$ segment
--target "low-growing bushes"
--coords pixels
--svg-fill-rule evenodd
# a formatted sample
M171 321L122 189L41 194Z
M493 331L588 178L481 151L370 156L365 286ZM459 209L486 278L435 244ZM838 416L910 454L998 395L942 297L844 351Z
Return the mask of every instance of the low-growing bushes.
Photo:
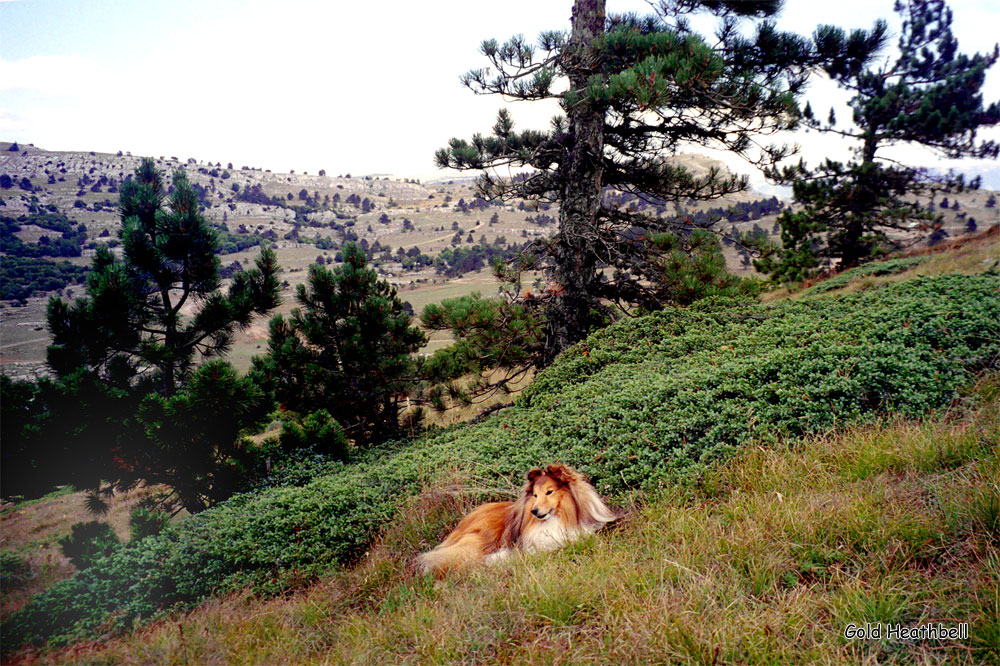
M169 522L169 515L164 512L151 509L145 506L138 506L130 513L130 533L132 541L138 541L147 537L159 534L165 529Z
M0 585L6 591L24 587L32 575L30 564L24 557L16 553L9 551L0 551Z
M5 647L45 641L63 642L118 628L247 583L271 592L357 557L403 502L427 484L457 469L514 489L526 468L560 460L587 472L601 492L613 499L696 476L707 464L748 441L776 441L868 419L886 410L914 416L954 400L972 372L997 365L1000 352L1000 276L950 276L918 279L850 295L762 305L747 301L719 299L684 310L670 309L608 327L567 351L529 387L514 405L475 425L451 427L413 442L360 453L299 487L262 488L195 515L160 535L131 544L44 593L4 624Z

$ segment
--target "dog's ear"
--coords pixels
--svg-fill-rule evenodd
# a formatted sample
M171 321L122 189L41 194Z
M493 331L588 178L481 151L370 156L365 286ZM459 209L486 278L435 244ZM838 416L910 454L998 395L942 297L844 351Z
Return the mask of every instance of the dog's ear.
M577 480L579 476L575 471L561 464L551 464L545 468L545 474L560 484L569 484Z
M537 478L543 474L541 469L536 468L529 471L526 478L529 483L533 483Z

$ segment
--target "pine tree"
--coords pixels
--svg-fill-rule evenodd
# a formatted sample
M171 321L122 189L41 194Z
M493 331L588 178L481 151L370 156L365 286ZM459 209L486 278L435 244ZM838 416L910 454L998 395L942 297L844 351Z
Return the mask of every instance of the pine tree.
M357 444L366 445L382 441L398 433L401 403L414 376L413 354L427 339L412 323L394 287L367 265L365 253L357 243L345 243L342 252L343 264L331 268L315 265L310 266L307 284L298 286L297 299L301 307L294 309L289 318L278 315L271 320L268 355L254 358L254 372L274 391L279 402L287 408L304 416L325 408Z
M810 66L823 62L853 71L868 55L876 39L860 30L849 37L834 34L821 44L777 30L772 22L760 22L752 36L744 36L744 21L772 16L781 5L777 0L666 0L656 4L657 14L645 17L630 15L605 17L604 0L575 0L571 33L544 32L535 47L518 35L503 44L488 39L480 47L493 69L472 70L462 81L475 92L526 101L556 99L564 110L547 131L516 131L509 111L502 109L490 135L475 135L471 141L453 139L435 155L439 167L486 170L478 182L481 196L489 200L525 199L559 203L558 233L533 245L525 267L545 269L552 287L544 306L547 334L538 361L545 363L612 315L605 303L641 302L650 307L666 292L648 285L662 274L657 248L647 240L653 232L691 232L683 220L655 216L609 204L601 197L606 187L633 194L645 201L669 202L712 199L746 189L747 179L714 170L701 178L663 158L684 146L699 145L733 152L764 166L786 156L787 150L772 146L760 148L756 138L793 127L799 114L795 100L805 84ZM703 11L719 16L718 38L711 43L691 29L690 15ZM524 175L511 179L495 176L489 170L509 166L530 168Z
M232 491L232 483L222 483L219 476L241 448L238 431L257 425L270 406L266 395L236 376L229 363L217 360L199 368L200 361L227 353L235 332L279 304L278 268L273 250L263 248L254 269L236 274L227 293L221 292L215 234L199 211L197 195L182 171L175 172L170 197L152 159L144 159L134 176L120 185L122 258L118 258L105 246L96 252L88 279L86 296L70 304L57 297L50 298L47 316L53 342L48 349L48 362L58 381L48 389L47 405L64 418L51 418L51 426L63 429L79 446L79 456L96 462L78 466L92 475L86 485L96 487L104 480L103 491L127 489L142 481L171 485L180 504L194 512ZM217 427L200 427L195 412L213 404ZM158 413L170 415L170 423L154 416ZM186 416L181 405L192 407Z
M808 277L825 262L849 267L928 236L940 228L941 216L925 208L917 197L978 186L978 179L967 185L962 178L936 175L928 170L903 165L885 158L884 149L899 144L923 145L948 158L996 158L1000 147L994 141L977 141L977 130L1000 123L1000 103L984 104L981 90L986 72L998 59L997 47L991 54L968 56L958 53L958 44L951 31L952 13L943 0L897 0L895 10L903 19L896 57L856 71L827 66L827 73L852 95L852 127L825 126L814 118L806 119L812 128L842 136L857 143L854 156L846 163L828 160L811 170L804 164L770 172L777 181L792 184L798 207L780 216L782 248L773 248L755 265L778 281L796 281ZM835 33L817 34L817 40L840 38ZM885 33L885 22L880 20L874 32Z
M54 296L48 304L48 323L54 339L48 350L48 363L60 377L84 367L104 373L126 369L135 381L154 382L158 393L171 396L190 373L197 359L225 354L230 347L235 330L249 326L254 316L264 314L279 303L278 265L273 250L263 248L254 269L237 274L227 294L220 292L219 261L216 255L217 238L199 211L197 197L182 170L175 173L168 207L163 180L152 159L144 159L133 178L123 183L120 189L122 260L105 247L97 250L87 284L88 297L69 304ZM182 312L187 304L197 311L189 317Z

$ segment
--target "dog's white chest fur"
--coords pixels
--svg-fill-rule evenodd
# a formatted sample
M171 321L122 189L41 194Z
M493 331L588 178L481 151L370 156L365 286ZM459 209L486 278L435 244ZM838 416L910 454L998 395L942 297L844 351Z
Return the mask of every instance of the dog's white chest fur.
M539 521L529 529L522 532L519 543L519 548L528 553L542 552L556 550L577 539L587 531L577 527L567 527L560 518L554 516L546 520ZM515 549L505 548L486 556L486 562L494 564L507 560Z
M558 516L553 516L532 526L532 528L524 531L521 536L521 547L528 552L541 552L555 550L580 537L583 531L579 528L567 526Z

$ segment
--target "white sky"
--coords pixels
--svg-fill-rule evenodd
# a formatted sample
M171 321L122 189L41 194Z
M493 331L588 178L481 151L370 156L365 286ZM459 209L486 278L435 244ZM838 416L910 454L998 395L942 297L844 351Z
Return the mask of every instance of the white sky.
M351 174L385 173L422 178L449 175L433 166L433 153L451 137L489 131L502 100L477 96L458 83L462 72L488 64L477 50L481 39L521 33L533 40L542 29L568 29L572 0L506 0L502 3L460 0L358 2L199 0L0 0L0 140L14 140L53 150L129 151L136 155L173 156L272 169ZM833 4L807 0L788 0L778 27L809 35L819 23L868 28L880 16L895 21L891 0L842 0ZM987 52L998 39L1000 0L952 0L955 33L962 53ZM520 103L511 106L518 127L545 128L557 106ZM807 159L844 155L843 138L801 136ZM819 83L807 97L819 116L826 117L832 99ZM988 74L985 99L1000 100L1000 65ZM648 9L643 0L608 0L608 12ZM930 164L931 156L917 153L909 159ZM1000 137L995 128L983 136Z

